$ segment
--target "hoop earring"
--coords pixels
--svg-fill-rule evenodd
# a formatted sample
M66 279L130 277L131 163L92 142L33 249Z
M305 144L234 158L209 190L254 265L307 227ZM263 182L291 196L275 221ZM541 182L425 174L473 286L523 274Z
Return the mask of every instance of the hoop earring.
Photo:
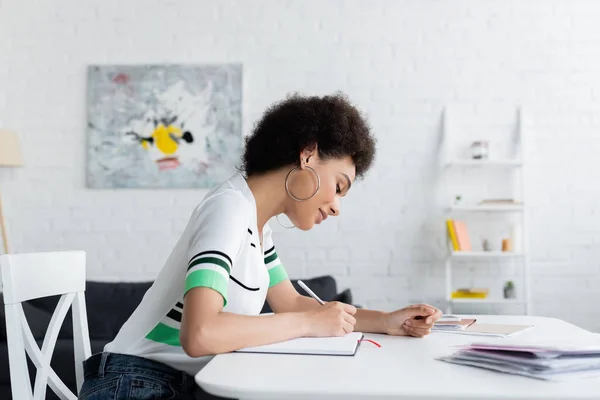
M290 197L296 201L301 202L309 200L313 198L318 192L320 188L320 178L317 172L311 167L307 165L305 167L314 173L317 179L317 188L316 190L310 197L302 199L292 195L289 189L289 178L293 172L295 172L300 167L295 167L290 170L287 175L285 181L285 188L287 193Z
M276 215L276 219L280 226L281 226L286 229L291 229L295 228L295 225L292 224L292 226L286 226L282 224L279 220L279 215L280 214Z

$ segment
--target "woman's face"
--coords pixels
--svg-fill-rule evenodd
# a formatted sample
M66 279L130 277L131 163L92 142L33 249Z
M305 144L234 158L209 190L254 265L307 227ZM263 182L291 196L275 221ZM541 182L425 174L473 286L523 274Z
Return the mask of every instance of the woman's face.
M312 152L302 152L302 167L298 168L288 178L288 189L293 196L300 199L305 199L311 196L317 189L317 177L308 167L312 167L318 175L320 180L320 186L316 195L309 200L303 201L297 201L289 197L284 212L294 225L301 230L309 230L316 224L320 224L330 216L340 216L340 199L347 194L355 178L355 167L350 156L340 159L335 159L320 160L316 151Z

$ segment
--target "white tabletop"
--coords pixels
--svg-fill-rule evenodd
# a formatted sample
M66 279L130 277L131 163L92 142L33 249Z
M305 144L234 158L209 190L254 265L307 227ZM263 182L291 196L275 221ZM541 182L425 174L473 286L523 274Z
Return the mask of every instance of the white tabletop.
M355 357L231 353L217 356L196 375L196 381L204 390L215 395L241 399L417 399L421 400L454 399L502 400L511 399L600 399L600 379L588 379L565 383L550 382L438 361L436 357L453 353L456 345L485 340L489 338L435 332L423 339L366 334L365 338L372 339L383 345L380 349L368 342L362 342ZM474 316L483 323L534 324L534 328L519 334L519 338L527 339L552 337L571 338L575 344L592 333L560 320L540 317L508 316L483 316Z

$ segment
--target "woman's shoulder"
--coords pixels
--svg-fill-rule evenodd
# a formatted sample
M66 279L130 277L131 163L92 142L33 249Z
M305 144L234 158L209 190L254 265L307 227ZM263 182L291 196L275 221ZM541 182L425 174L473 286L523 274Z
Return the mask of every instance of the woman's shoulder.
M229 179L208 192L206 195L194 209L192 214L193 216L205 213L226 213L236 215L242 214L247 215L252 211L252 204L245 194L244 191L232 183L232 179Z
M247 233L255 216L256 210L253 204L253 198L249 198L240 185L232 185L226 182L209 192L199 204L193 209L186 228L187 235L195 242L202 241L200 247L210 245L208 250L214 250L214 246L224 246L228 243L238 243ZM195 244L190 244L190 248L197 248Z

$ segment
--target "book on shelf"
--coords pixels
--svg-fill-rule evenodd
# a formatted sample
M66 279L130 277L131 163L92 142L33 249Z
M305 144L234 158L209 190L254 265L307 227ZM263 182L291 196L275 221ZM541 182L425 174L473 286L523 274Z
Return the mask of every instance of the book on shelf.
M455 220L453 221L454 227L458 241L459 251L472 251L472 249L468 232L466 224L462 221Z
M453 223L453 220L449 219L445 221L447 225L447 230L449 237L450 242L454 251L459 251L459 247L457 238Z
M450 219L446 220L447 229L450 241L451 242L453 251L463 251L468 252L472 251L472 248L468 231L466 224L462 221Z
M522 205L523 203L519 201L517 201L513 199L484 199L477 204L482 205Z
M485 288L460 288L451 293L451 299L486 299L489 293L489 289Z

